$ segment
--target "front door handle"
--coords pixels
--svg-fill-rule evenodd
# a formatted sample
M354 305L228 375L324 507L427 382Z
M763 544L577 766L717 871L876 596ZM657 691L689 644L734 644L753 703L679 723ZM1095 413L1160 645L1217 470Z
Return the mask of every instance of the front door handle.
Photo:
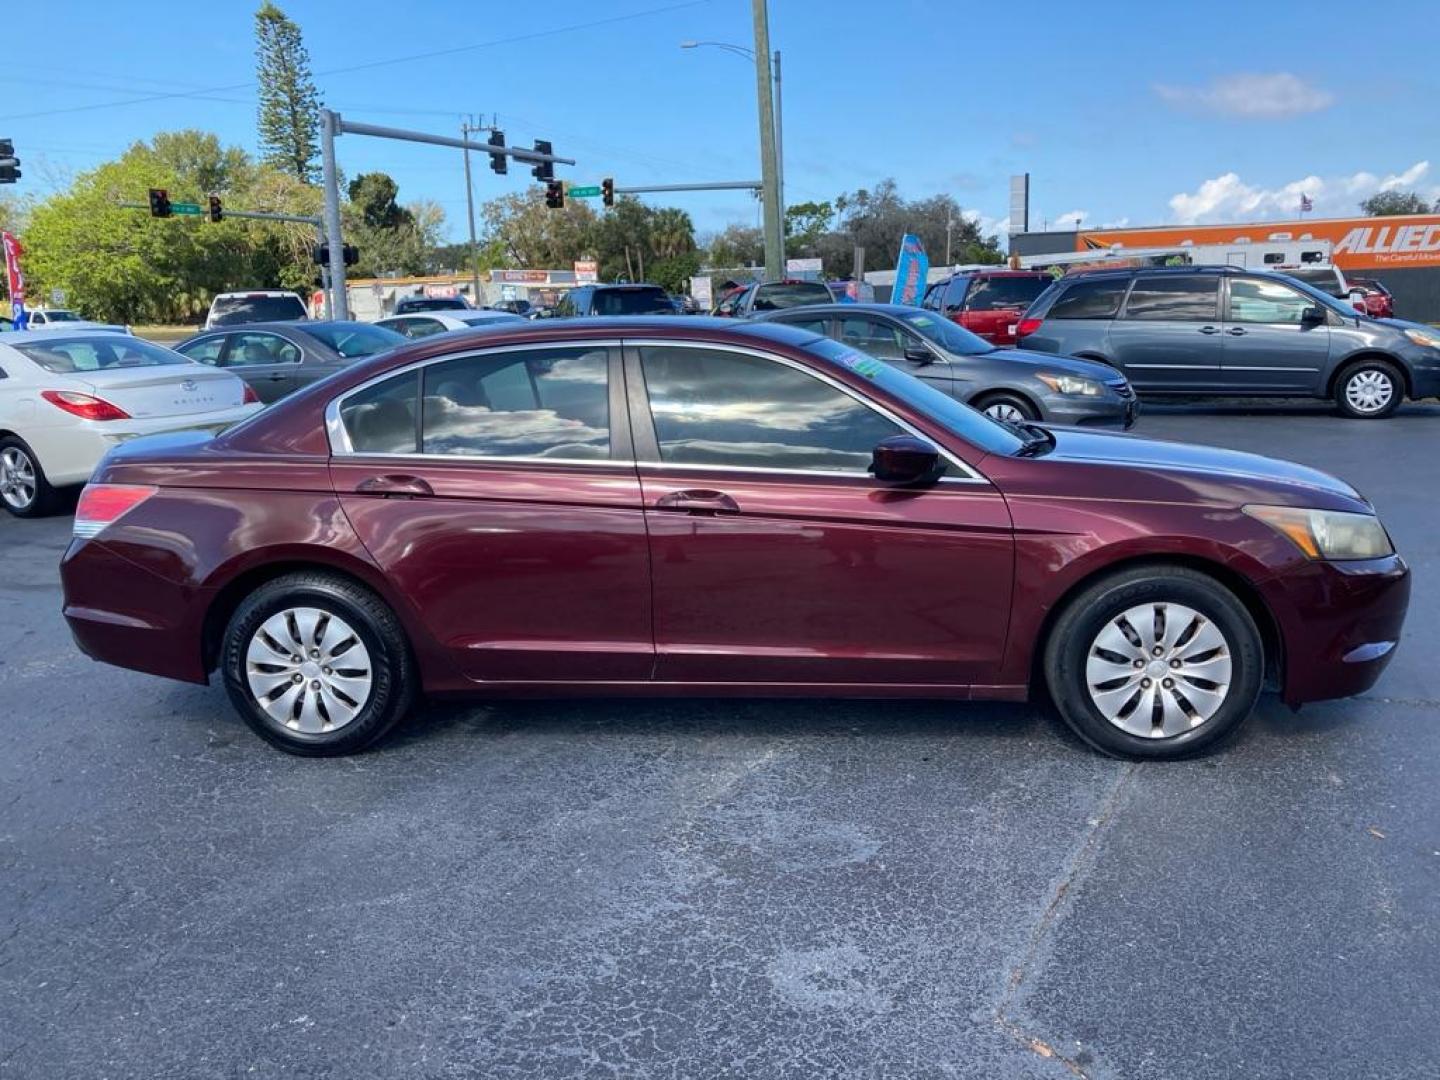
M1216 327L1207 325L1198 329L1201 334L1212 335L1220 333L1220 330Z
M659 510L686 512L694 514L736 514L740 512L739 504L729 495L720 491L709 489L688 489L665 494L657 499L655 505Z
M1232 336L1243 336L1247 334L1247 331L1241 327L1232 327L1228 329L1227 333Z
M390 474L371 477L360 482L355 489L358 494L379 495L389 498L409 498L434 495L430 484L422 478L406 474Z

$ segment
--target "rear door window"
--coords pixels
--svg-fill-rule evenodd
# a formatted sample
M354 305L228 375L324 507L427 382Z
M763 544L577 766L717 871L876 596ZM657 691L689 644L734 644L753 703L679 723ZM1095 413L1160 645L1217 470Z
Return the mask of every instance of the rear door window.
M1135 281L1125 307L1125 318L1135 320L1160 321L1215 321L1218 315L1219 275L1203 275L1175 274L1169 275L1140 276Z
M1069 286L1050 307L1046 318L1080 320L1113 319L1117 314L1129 282L1126 278L1090 280L1080 280Z
M285 363L299 363L302 357L300 348L288 340L275 334L258 332L232 334L224 362L225 367L253 367Z

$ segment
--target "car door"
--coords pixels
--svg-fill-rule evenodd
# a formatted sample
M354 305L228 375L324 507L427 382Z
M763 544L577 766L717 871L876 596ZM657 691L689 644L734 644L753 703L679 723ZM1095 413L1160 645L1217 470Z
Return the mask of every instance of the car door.
M626 408L618 377L619 348L589 342L578 345L541 344L457 353L372 382L331 404L327 417L332 435L332 481L350 522L369 552L466 678L487 682L648 681L653 669L649 553Z
M1014 557L1008 510L1000 493L970 468L955 463L953 476L922 490L888 488L867 473L875 443L912 429L839 383L778 355L715 345L633 341L626 346L626 370L652 556L657 681L760 685L837 684L917 684L958 686L994 682L1009 620Z
M219 360L219 366L242 378L255 392L262 402L270 403L280 399L297 388L302 352L298 345L277 334L265 331L238 331L224 335L225 346Z
M1229 390L1239 393L1300 393L1308 395L1319 392L1322 373L1327 369L1331 346L1328 312L1313 298L1278 280L1238 276L1227 278L1227 303L1223 355L1224 378ZM1318 307L1322 318L1310 318Z
M1222 360L1223 343L1219 304L1220 274L1138 274L1119 316L1110 324L1108 342L1111 359L1126 373L1134 387L1140 392L1216 392L1223 389Z
M838 318L839 333L838 341L884 361L915 377L920 378L950 395L954 388L954 375L952 365L924 343L920 337L889 318L868 314ZM907 348L916 353L923 352L930 360L920 361L906 357Z

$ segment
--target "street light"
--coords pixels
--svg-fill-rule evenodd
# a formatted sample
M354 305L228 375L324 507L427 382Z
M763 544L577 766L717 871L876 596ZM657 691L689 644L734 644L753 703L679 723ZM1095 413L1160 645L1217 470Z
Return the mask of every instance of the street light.
M776 179L775 203L778 207L782 233L781 240L781 266L767 272L783 278L783 225L785 205L783 191L784 184L781 73L781 53L778 49L773 52L772 62L774 90L771 104L774 132L774 151ZM694 49L704 47L713 47L741 57L755 64L757 59L754 49L728 42L687 40L680 43L681 49ZM764 126L762 118L762 163L766 149L763 144Z

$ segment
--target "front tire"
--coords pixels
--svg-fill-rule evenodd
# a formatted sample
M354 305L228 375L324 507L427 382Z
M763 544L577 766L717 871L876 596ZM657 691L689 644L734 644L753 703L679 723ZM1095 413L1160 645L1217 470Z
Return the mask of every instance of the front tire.
M1209 576L1184 567L1152 566L1116 573L1088 587L1069 602L1053 626L1044 650L1044 675L1061 718L1086 742L1112 756L1142 759L1178 758L1202 751L1232 734L1252 712L1264 678L1263 642L1251 614L1233 592Z
M975 407L991 418L1006 423L1026 421L1035 421L1041 419L1040 413L1031 402L1019 395L1008 393L998 393L985 396L976 403Z
M54 511L58 495L56 490L48 481L36 455L24 441L15 436L0 437L0 505L13 516L21 518L35 518L45 516Z
M1404 395L1404 380L1398 369L1388 361L1376 359L1361 361L1345 369L1335 383L1334 397L1338 410L1346 417L1360 419L1380 419L1392 415L1402 402Z
M316 572L291 574L266 583L240 604L227 626L222 643L222 664L225 686L234 706L254 732L277 748L302 756L334 756L357 752L383 737L410 709L419 681L404 632L390 608L369 590L339 575Z

